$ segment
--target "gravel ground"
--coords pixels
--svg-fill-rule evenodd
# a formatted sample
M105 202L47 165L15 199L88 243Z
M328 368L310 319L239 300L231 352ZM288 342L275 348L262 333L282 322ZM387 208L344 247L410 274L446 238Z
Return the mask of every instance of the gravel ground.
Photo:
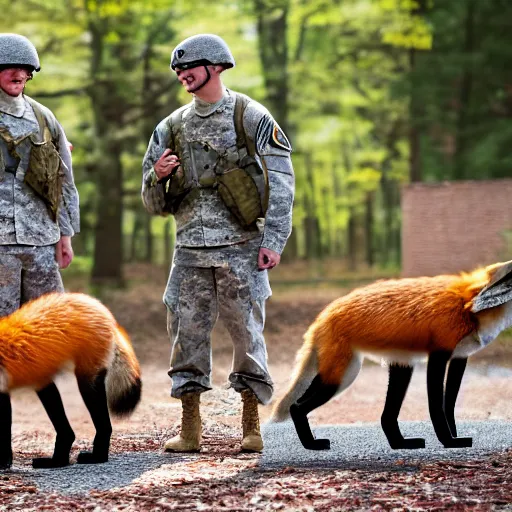
M389 447L379 424L364 424L327 426L314 429L317 436L331 439L331 450L313 451L304 449L298 441L292 424L288 422L277 424L267 423L263 429L265 449L259 460L260 469L297 468L384 471L397 466L397 461L402 470L416 470L421 463L445 461L469 461L507 450L512 446L512 426L509 422L483 421L479 422L461 422L459 426L460 435L473 436L475 445L469 449L444 449L436 439L430 422L402 422L402 429L405 436L425 437L427 441L427 448L420 450L393 450ZM22 478L43 492L56 492L60 494L75 495L86 494L93 490L104 491L129 486L134 482L153 473L173 473L173 467L197 462L201 455L173 455L155 451L114 454L108 464L90 465L75 464L68 467L49 470L36 470L16 464L8 474Z
M86 465L74 464L63 468L36 470L17 465L13 466L10 473L20 477L34 485L42 492L55 492L68 495L85 494L92 490L106 490L126 487L146 473L158 469L171 469L172 463L184 462L185 458L174 456L171 461L169 457L157 452L138 452L115 455L111 456L109 462L105 464Z
M314 430L333 439L333 448L326 452L309 452L299 446L290 425L267 425L264 429L266 448L262 455L239 453L238 439L233 429L219 429L206 435L204 450L197 454L181 455L162 454L159 447L151 449L162 432L151 432L145 435L117 437L110 463L90 466L74 465L67 468L35 471L30 468L30 457L37 453L25 452L12 471L0 475L0 511L38 512L42 510L56 510L60 512L143 511L270 511L274 510L316 512L383 510L396 511L493 511L512 510L512 450L505 450L511 443L511 423L486 420L486 422L460 422L461 433L475 436L475 447L471 449L445 450L433 439L431 426L426 422L404 422L402 426L405 434L427 437L428 449L412 451L393 451L388 448L377 424L363 424L320 427Z
M451 460L464 461L480 458L496 452L502 452L512 447L512 424L508 422L492 421L468 422L458 422L457 426L459 435L473 437L473 448L445 449L436 438L431 422L401 422L401 431L405 437L422 437L426 439L426 448L417 450L394 450L390 448L379 423L326 426L313 429L316 438L327 438L331 440L331 449L319 451L307 450L301 446L292 423L288 421L283 423L270 423L265 425L264 432L265 449L260 462L262 467L275 468L291 466L296 467L323 468L384 470L395 465L397 461L401 461L407 466L430 462Z

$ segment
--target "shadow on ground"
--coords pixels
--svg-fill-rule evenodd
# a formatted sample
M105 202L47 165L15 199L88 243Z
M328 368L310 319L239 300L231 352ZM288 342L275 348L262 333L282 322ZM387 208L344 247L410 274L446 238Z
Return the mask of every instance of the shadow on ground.
M86 493L92 490L111 490L115 488L122 488L131 484L145 473L168 466L171 471L173 465L188 461L191 457L173 455L172 457L161 452L137 452L111 455L108 463L91 465L75 464L62 468L37 470L14 466L6 475L21 476L26 481L31 480L41 492L56 492L64 494L75 494Z

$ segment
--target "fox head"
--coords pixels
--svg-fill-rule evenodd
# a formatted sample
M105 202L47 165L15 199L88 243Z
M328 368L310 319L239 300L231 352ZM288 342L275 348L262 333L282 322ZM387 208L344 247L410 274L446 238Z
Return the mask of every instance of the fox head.
M471 311L475 313L511 302L512 302L512 260L502 263L497 263L484 268L483 270L487 273L488 278L488 282L474 298L472 302Z

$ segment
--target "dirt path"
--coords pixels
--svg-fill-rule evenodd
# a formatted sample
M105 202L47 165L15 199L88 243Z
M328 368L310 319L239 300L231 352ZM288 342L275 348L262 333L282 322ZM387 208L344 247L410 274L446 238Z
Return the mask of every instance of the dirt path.
M201 453L184 457L161 454L162 441L176 433L179 421L180 403L169 398L168 343L165 331L165 312L159 301L159 289L149 283L125 294L114 294L106 299L121 323L129 330L143 365L143 397L140 405L129 421L114 420L113 456L121 459L124 474L110 474L99 466L94 481L84 484L87 490L77 494L62 491L62 483L66 478L66 469L43 478L35 476L30 467L30 458L52 450L54 435L53 429L34 393L25 391L15 393L13 399L14 421L13 430L15 457L14 471L0 475L0 510L41 510L47 507L65 510L350 510L358 509L433 510L440 508L485 510L512 502L512 452L503 452L489 458L462 463L458 461L408 465L406 461L389 468L377 467L373 470L300 469L288 468L269 471L259 465L260 455L240 454L240 402L238 394L224 388L230 365L231 351L229 339L221 325L215 330L213 341L215 390L203 395L202 410L205 439ZM277 294L268 306L267 339L271 372L275 381L276 397L284 392L295 354L305 329L324 305L343 291L333 289L299 294L294 292ZM464 379L457 410L458 419L479 420L498 419L512 421L512 385L511 372L495 364L510 361L509 339L505 338L472 363ZM354 385L346 392L312 414L312 425L379 421L387 384L387 369L367 363ZM73 378L66 376L57 380L69 418L77 436L73 454L89 446L93 436L92 425ZM420 367L414 376L400 416L401 420L428 420L425 387L425 370ZM260 408L263 422L269 417L271 405Z

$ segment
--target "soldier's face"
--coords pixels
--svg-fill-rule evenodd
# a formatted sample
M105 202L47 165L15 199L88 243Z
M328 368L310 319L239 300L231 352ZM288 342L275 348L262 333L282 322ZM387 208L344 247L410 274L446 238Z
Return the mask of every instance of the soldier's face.
M19 96L23 91L27 81L32 78L32 73L26 68L18 68L8 68L0 71L0 88L9 95L15 97Z
M199 66L185 70L176 69L176 73L179 80L183 86L188 92L192 92L200 88L205 85L209 78L207 70L205 66Z
M190 93L194 93L209 83L213 77L213 83L217 82L220 74L225 69L220 65L212 65L204 66L204 65L184 70L177 68L176 71L177 76L184 88Z

